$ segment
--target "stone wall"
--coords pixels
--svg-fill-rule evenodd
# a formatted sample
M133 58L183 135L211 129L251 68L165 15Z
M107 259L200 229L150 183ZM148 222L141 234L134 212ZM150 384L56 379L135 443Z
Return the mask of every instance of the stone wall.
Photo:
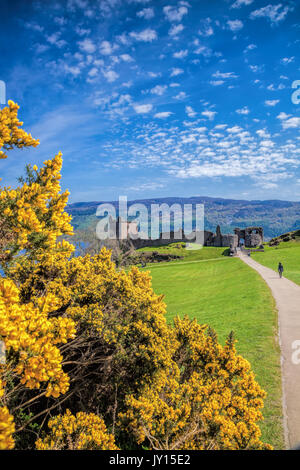
M216 233L209 231L205 231L201 233L204 246L223 247L229 247L235 250L240 245L240 241L243 239L246 247L253 248L260 246L263 242L263 227L248 227L244 229L237 228L234 230L234 234L222 234L219 224L216 229ZM119 229L121 229L124 235L130 229L132 236L128 238L132 247L136 249L147 247L155 247L167 245L171 243L181 242L192 243L196 238L195 233L189 234L195 237L186 236L182 230L175 232L171 231L170 234L162 234L161 232L159 239L140 239L138 232L137 227L132 227L130 223L124 222L119 220L113 222L115 224L117 239L119 235Z

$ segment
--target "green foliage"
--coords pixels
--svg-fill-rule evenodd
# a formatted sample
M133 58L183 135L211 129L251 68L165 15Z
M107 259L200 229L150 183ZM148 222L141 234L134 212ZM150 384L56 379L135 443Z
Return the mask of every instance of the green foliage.
M40 424L31 420L35 417L32 412L27 413L21 408L15 413L15 420L17 427L24 427L24 431L20 434L16 434L15 443L15 448L20 450L24 449L33 450L35 449L35 442L40 432L41 428Z

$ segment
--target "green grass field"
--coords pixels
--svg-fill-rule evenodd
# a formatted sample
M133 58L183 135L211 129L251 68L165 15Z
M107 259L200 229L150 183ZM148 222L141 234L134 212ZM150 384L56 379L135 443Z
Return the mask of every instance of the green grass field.
M238 341L237 346L239 353L249 360L256 375L258 381L268 394L265 404L264 414L265 420L261 425L265 442L269 442L277 449L283 448L282 412L281 399L281 377L279 353L279 347L277 341L277 317L272 296L268 288L257 273L238 259L221 256L224 249L208 248L197 250L192 254L187 254L184 260L147 266L144 270L149 270L152 276L154 292L164 294L167 307L167 319L171 322L174 316L188 314L191 318L195 318L201 323L206 323L215 329L218 334L219 340L223 343L229 332L233 330ZM160 251L167 252L164 246Z
M300 241L292 241L288 242L283 242L277 247L273 247L265 246L265 252L254 253L251 255L253 259L266 266L276 271L279 262L282 262L284 269L284 276L287 278L300 285Z
M184 261L196 261L203 260L219 258L224 258L228 252L228 248L220 247L201 247L201 245L190 244L191 249L185 249L185 243L173 243L166 246L156 247L148 247L137 250L139 252L146 252L153 251L175 255L179 256L184 257L184 260L179 259L171 262L180 263Z

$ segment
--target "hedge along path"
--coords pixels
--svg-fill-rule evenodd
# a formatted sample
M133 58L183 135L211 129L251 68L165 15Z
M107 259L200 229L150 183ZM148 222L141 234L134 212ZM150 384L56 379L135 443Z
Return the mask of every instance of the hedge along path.
M300 445L300 286L289 280L283 277L280 279L278 274L273 270L262 265L246 255L239 250L238 255L240 259L258 272L265 281L269 287L275 300L278 311L279 333L279 339L281 351L282 387L284 421L284 427L286 446L290 448Z

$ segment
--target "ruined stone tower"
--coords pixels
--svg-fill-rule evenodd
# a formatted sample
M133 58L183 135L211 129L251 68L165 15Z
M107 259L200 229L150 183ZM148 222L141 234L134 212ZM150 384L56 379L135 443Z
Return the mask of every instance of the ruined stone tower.
M238 237L238 245L240 245L242 240L244 240L244 244L246 247L253 248L262 245L263 241L264 241L263 228L261 227L248 227L244 229L237 228L233 231Z

